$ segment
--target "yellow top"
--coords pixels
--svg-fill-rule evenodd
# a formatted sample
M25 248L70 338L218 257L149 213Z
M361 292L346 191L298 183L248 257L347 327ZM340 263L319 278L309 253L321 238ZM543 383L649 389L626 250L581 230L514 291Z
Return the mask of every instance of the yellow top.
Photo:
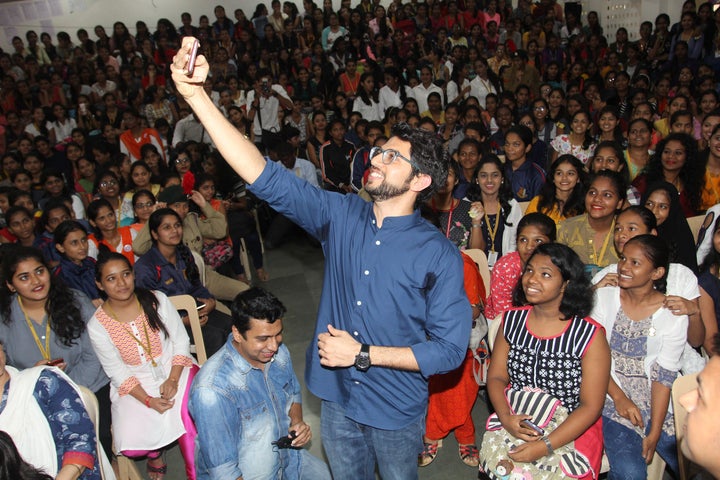
M528 205L524 213L526 214L531 213L539 212L544 214L550 218L558 225L568 217L563 216L558 208L557 204L553 204L552 210L540 211L538 208L540 198L539 195L531 200Z

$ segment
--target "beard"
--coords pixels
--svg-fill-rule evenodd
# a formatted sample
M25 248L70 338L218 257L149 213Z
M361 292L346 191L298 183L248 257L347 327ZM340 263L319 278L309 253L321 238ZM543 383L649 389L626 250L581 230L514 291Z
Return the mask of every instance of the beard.
M365 185L365 190L374 202L389 200L389 199L397 197L407 192L410 188L410 183L413 177L411 174L404 182L401 186L394 186L387 183L385 179L377 186Z

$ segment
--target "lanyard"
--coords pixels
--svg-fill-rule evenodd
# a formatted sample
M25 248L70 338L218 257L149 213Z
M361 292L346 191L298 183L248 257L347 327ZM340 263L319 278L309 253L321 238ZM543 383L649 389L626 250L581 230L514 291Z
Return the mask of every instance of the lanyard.
M496 215L494 228L491 224L489 217L487 213L485 213L484 217L487 228L488 233L490 240L490 252L495 252L495 240L498 229L500 216L500 211Z
M614 231L615 220L614 219L611 225L610 230L606 235L605 239L601 248L599 257L595 248L594 242L592 246L593 250L593 259L598 266L602 266L602 260L604 257L609 244L609 240Z
M142 321L145 337L147 344L144 343L138 338L134 334L124 323L120 322L111 307L106 302L103 306L111 316L114 319L119 322L131 338L143 349L150 360L153 367L157 367L157 364L152 355L151 342L147 326L147 321ZM139 312L144 312L136 295L136 300Z
M41 354L45 360L49 361L51 360L50 351L50 317L48 316L45 334L45 346L42 345L33 324L25 310L22 301L21 297L18 295L17 299L20 307L24 315L27 324L32 334L36 344Z
M445 234L446 238L450 239L450 231L452 218L454 209L458 206L460 202L456 204L454 203L454 199L451 199L451 204L450 208L448 212L448 217ZM435 199L431 199L431 206L434 211L438 211L435 205Z

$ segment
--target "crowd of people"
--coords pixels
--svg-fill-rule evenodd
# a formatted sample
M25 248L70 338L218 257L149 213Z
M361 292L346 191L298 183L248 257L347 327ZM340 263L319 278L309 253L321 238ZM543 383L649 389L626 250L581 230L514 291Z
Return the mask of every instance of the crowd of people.
M97 478L113 444L124 456L147 457L152 480L165 476L164 448L179 442L188 478L314 478L394 478L413 478L439 454L443 438L454 431L462 462L495 479L517 472L572 470L574 478L595 478L604 451L610 462L609 478L641 478L656 452L674 473L678 467L669 391L678 375L700 371L710 355L709 369L717 369L715 337L720 315L720 118L720 14L708 3L684 2L674 25L667 13L642 23L632 43L625 28L605 32L595 11L583 15L552 0L474 0L313 3L273 2L251 13L215 6L213 19L181 13L179 27L162 17L153 31L141 20L133 30L116 21L109 36L103 26L55 36L29 31L0 56L0 191L2 259L0 305L4 393L0 421L26 460L58 478ZM322 439L329 466L304 451L269 443L284 437L297 449L311 440L288 350L282 345L283 304L268 291L249 287L250 277L267 282L262 249L277 247L303 230L327 257L316 331L307 353L306 384L322 401ZM487 379L487 396L494 410L480 444L471 415L478 393L477 342L468 343L471 330L484 336L486 320L498 326ZM178 315L166 297L186 293L196 298L210 360L201 370L190 352L186 316ZM8 393L11 376L14 390L39 401L32 414L58 455L33 447L9 413L23 401ZM75 384L93 391L100 404L97 440ZM485 285L464 249L483 250L493 273ZM53 411L70 402L79 421L68 427ZM708 213L697 243L686 218ZM555 401L552 412L522 408ZM695 443L688 444L690 458L704 460ZM188 61L194 46L199 53L192 72ZM267 439L267 445L244 446L254 438ZM240 261L245 251L254 271Z

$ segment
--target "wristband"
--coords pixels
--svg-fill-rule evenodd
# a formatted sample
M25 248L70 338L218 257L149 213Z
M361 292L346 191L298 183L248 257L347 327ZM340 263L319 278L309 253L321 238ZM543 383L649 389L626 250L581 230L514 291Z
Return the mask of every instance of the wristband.
M144 402L147 408L150 408L150 402L152 398L149 394L145 399Z
M541 438L545 444L547 449L548 455L552 455L554 452L554 450L548 437L546 436L545 436Z

